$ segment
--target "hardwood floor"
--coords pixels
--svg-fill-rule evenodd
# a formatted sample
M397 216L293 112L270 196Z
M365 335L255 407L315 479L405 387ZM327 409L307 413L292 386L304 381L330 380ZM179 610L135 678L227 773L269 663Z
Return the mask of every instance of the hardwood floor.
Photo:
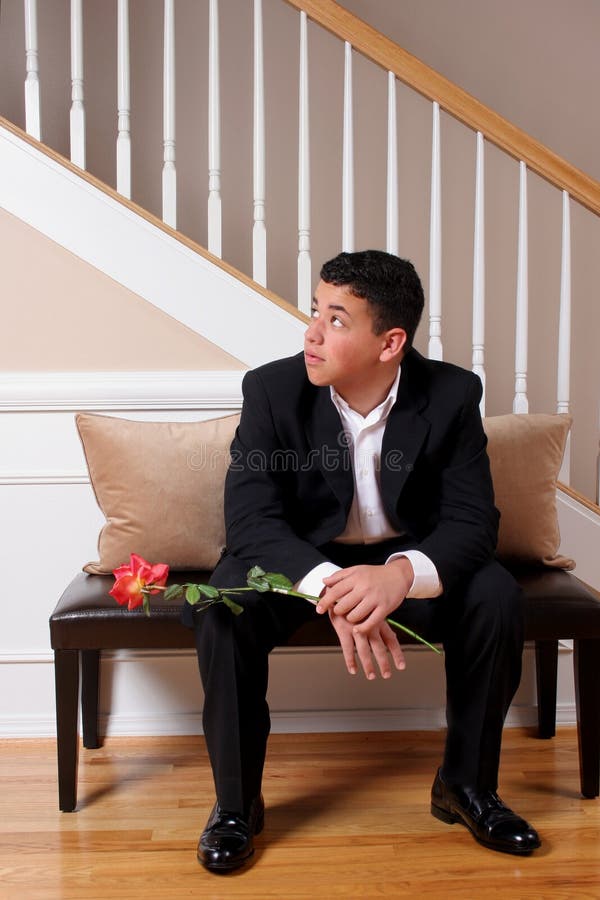
M268 818L251 867L229 876L210 875L194 858L197 839L212 805L212 785L203 741L200 737L107 739L102 750L81 751L78 812L67 814L58 812L54 741L3 740L0 744L0 897L33 900L133 900L137 898L313 898L358 897L489 898L600 898L600 800L582 800L579 794L576 730L562 727L553 741L538 741L528 729L508 729L505 733L501 786L501 797L539 829L544 847L526 859L485 851L461 825L447 826L429 815L429 791L444 739L438 732L272 736L264 786Z

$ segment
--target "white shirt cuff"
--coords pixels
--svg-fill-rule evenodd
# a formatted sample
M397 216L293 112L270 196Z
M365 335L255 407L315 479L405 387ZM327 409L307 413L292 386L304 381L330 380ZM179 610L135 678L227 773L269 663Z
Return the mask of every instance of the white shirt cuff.
M323 590L324 586L323 582L323 578L330 576L341 568L331 562L325 562L318 565L307 573L294 587L296 591L310 595L318 598Z
M444 592L436 567L427 555L417 550L406 550L408 551L394 553L386 560L386 564L397 558L406 557L410 562L413 568L414 576L412 586L407 594L407 598L424 599L438 597Z

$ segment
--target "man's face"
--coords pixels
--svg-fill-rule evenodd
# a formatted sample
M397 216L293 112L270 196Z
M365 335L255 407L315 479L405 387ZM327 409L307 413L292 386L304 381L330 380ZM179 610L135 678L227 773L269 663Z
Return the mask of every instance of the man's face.
M320 281L315 292L312 309L312 318L305 334L304 350L306 367L309 380L316 386L333 386L340 395L349 401L354 390L358 388L381 368L380 356L386 346L387 334L375 335L373 331L373 321L368 302L351 294L345 286L337 286Z

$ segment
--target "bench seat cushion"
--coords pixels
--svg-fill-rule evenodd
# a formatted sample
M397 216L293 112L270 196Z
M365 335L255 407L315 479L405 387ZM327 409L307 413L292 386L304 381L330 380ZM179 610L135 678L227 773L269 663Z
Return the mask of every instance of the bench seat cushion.
M186 648L194 646L194 633L180 623L181 602L165 603L160 594L151 598L152 613L148 618L141 609L130 611L118 605L108 593L114 582L113 577L80 573L71 582L60 599L50 619L51 644L54 649ZM574 576L564 571L537 566L510 569L523 589L526 603L526 638L538 640L600 637L600 600ZM323 618L306 624L294 635L290 643L297 646L336 646L337 638L327 619ZM170 575L169 584L184 581L206 582L211 574L207 570ZM403 637L403 643L410 643L410 639Z

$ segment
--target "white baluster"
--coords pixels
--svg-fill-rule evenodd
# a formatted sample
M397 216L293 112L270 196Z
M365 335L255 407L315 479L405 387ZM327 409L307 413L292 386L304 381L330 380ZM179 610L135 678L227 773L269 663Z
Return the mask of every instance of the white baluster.
M442 253L441 248L441 160L440 137L440 110L438 102L433 102L432 140L431 196L430 205L430 252L429 275L429 297L430 313L428 354L431 359L442 360L443 356L443 350L441 338L441 307L442 303L441 282Z
M519 200L518 258L517 271L516 327L515 342L515 395L513 403L513 413L527 413L529 408L527 394L528 334L528 218L527 195L527 171L526 164L520 161Z
M485 240L484 221L485 199L484 170L484 140L482 132L477 132L477 139L474 238L473 279L473 327L472 370L481 379L483 387L483 393L480 405L481 416L485 416L485 396L486 380L484 363L485 341Z
M597 485L596 496L596 504L600 506L600 454L599 452L598 459ZM600 435L600 414L599 417L599 428L598 432Z
M164 158L162 176L162 184L163 222L176 229L177 209L176 195L175 140L175 37L174 0L164 0L164 58L163 81L163 134Z
M307 17L306 12L300 12L300 60L299 83L299 161L298 184L298 309L310 315L312 299L310 240L310 165L308 51Z
M254 95L253 158L253 189L254 197L253 216L254 220L253 231L253 280L266 287L266 236L265 213L265 135L263 25L262 0L254 0Z
M597 473L596 496L596 504L600 506L600 451L598 457L598 469ZM598 429L597 433L600 437L600 406L599 404L598 417Z
M346 252L354 252L354 146L353 123L353 96L352 73L352 47L350 43L345 41L344 94L343 131L343 166L342 179L343 183L342 238L342 249Z
M559 322L557 387L557 413L569 413L570 397L570 364L571 342L571 247L570 224L570 199L567 191L562 191L562 242L561 265L560 305ZM559 475L559 479L565 484L570 485L571 449L571 435L569 432Z
M85 119L84 96L83 67L83 21L82 0L71 0L71 82L72 86L71 95L72 100L70 112L70 157L72 162L85 170Z
M129 0L118 0L118 132L116 152L117 162L117 191L127 198L131 198L131 153L130 100L130 59L129 36Z
M25 92L25 110L26 132L38 140L41 140L40 91L37 31L37 0L25 0L24 5L25 27L26 63L26 76L24 88Z
M387 157L387 194L386 217L386 245L388 253L398 254L399 241L398 236L398 167L397 134L396 87L396 78L394 72L388 72L388 134Z
M208 230L208 250L220 258L222 254L222 219L221 196L220 141L220 82L219 59L219 13L218 0L210 0L209 12L209 144L208 155L209 159Z

